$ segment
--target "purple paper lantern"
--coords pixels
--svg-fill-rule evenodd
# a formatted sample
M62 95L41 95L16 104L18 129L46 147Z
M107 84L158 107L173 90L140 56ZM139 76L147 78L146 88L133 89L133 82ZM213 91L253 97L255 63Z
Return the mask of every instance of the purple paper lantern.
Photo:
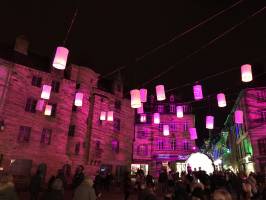
M193 88L194 98L195 100L199 100L203 99L203 97L202 86L200 85L194 85Z
M226 107L227 103L226 105L226 101L225 94L223 93L219 93L218 95L217 93L217 98L218 106L221 107Z
M43 99L39 99L36 106L36 110L40 111L44 111L43 110L45 104L45 101Z
M154 113L153 118L154 124L160 124L160 113Z
M178 118L183 118L183 106L177 106L176 109L176 114Z
M134 108L140 108L141 106L140 91L141 90L135 89L134 89L130 91L131 97L131 107Z
M50 97L51 90L51 86L47 85L43 85L42 89L41 98L44 99L48 100Z
M56 53L53 61L53 67L57 69L64 70L66 66L69 50L67 48L63 47L57 47Z
M253 80L252 73L252 69L250 64L245 64L241 66L241 77L243 82L249 82Z
M191 141L192 140L196 140L197 138L197 132L196 128L189 128L190 136Z
M169 129L169 125L163 125L163 134L164 136L168 136L170 134Z
M234 117L235 115L235 123L238 124L243 124L243 111L241 110L236 110L235 113Z
M209 129L213 129L214 127L214 116L206 116L206 128Z
M140 88L140 98L142 103L148 102L147 101L147 89L142 88L141 90Z
M83 93L79 92L77 94L76 92L74 105L78 107L81 107L82 106L83 98Z
M157 101L162 101L166 99L165 94L164 85L157 85L156 88Z

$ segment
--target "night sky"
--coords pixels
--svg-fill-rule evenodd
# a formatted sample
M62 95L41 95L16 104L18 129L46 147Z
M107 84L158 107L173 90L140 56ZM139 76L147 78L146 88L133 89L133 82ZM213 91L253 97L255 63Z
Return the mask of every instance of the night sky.
M184 60L186 56L199 49L213 39L265 6L266 0L242 0L238 5L204 25L176 40L155 52L140 59L147 52L168 41L175 36L185 31L218 12L239 1L227 0L218 1L210 0L197 1L193 0L163 1L91 1L87 0L73 1L60 0L48 1L29 0L25 1L6 1L5 5L1 2L0 22L1 26L0 36L0 44L13 45L16 36L22 34L26 35L30 42L30 51L52 59L54 50L58 45L62 44L75 9L78 8L78 13L66 44L70 51L70 62L90 67L100 74L105 75L119 67L126 66L121 72L125 81L125 85L128 89L140 87L146 82L175 63L180 62L173 69L156 80L144 86L153 92L156 84L161 83L165 85L166 90L200 80L207 76L233 68L239 68L228 73L200 82L203 86L205 96L226 89L225 93L228 99L228 107L224 109L217 109L216 101L213 97L208 101L193 104L200 136L199 145L203 140L207 135L204 119L206 113L213 113L216 117L215 125L218 129L212 134L217 134L222 126L225 119L230 110L239 91L245 87L266 86L265 81L266 76L261 76L252 83L244 84L240 82L240 66L245 63L252 63L254 76L265 72L266 64L266 9L256 16L251 18L231 32L218 40L213 44L201 50L196 54ZM182 96L185 101L193 100L192 85L171 91L177 95Z

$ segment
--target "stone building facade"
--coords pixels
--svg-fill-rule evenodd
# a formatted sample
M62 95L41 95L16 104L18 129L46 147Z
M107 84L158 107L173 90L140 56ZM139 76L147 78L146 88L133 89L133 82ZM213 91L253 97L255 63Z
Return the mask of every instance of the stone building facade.
M76 166L82 164L85 168L86 175L94 175L99 170L110 170L118 175L123 171L129 168L132 155L132 143L134 132L134 113L130 106L130 100L123 98L123 86L121 80L113 81L113 87L108 92L98 88L99 75L89 68L70 64L65 72L50 68L48 64L45 70L36 69L34 62L27 52L27 43L23 37L16 41L15 50L7 54L0 55L0 125L1 129L0 136L0 165L3 170L11 170L13 174L22 175L29 175L35 172L37 168L43 168L46 173L46 178L55 173L64 165L71 166L73 173ZM44 106L41 110L37 109L42 89L43 84L52 85L51 98L44 103L52 106L52 111L51 116L44 116ZM114 111L114 121L99 121L101 111ZM76 92L81 92L84 94L82 107L73 106Z

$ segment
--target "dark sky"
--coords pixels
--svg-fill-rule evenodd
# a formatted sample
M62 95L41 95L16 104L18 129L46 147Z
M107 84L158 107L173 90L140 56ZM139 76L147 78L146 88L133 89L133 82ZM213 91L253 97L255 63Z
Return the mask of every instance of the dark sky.
M127 88L139 87L145 82L157 75L171 65L179 61L211 40L265 6L266 0L245 0L235 7L204 25L172 43L139 61L135 61L148 51L169 40L175 36L194 26L207 18L237 2L239 0L205 0L197 1L193 0L129 1L99 1L82 0L76 1L64 0L42 1L38 0L16 1L9 1L1 2L0 22L1 24L0 43L12 45L16 36L22 34L26 35L30 41L30 51L48 57L52 58L54 50L63 41L75 9L78 7L78 14L70 34L66 45L70 50L70 62L90 67L100 74L105 75L120 66L127 66L122 72ZM209 75L239 66L244 63L252 63L255 74L262 73L266 65L266 10L252 18L213 44L183 62L157 80L145 86L154 91L155 84L162 83L168 89L199 80ZM206 134L203 117L209 111L217 115L216 126L222 127L224 120L234 102L237 93L242 87L263 85L264 76L250 85L240 83L240 70L236 70L202 82L205 95L212 94L226 88L230 88L225 92L231 94L229 105L226 109L217 109L215 99L211 100L211 107L206 103L199 103L193 104L201 137ZM185 100L192 100L192 87L188 86L173 92L184 97Z

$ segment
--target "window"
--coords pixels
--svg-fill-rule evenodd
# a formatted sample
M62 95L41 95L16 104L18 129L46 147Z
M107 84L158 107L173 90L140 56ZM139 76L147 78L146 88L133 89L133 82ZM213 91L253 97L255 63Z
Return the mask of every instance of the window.
M266 111L261 111L261 122L265 122L266 120Z
M100 149L100 144L101 144L99 140L97 140L95 144L95 149L98 150Z
M159 113L163 113L164 111L164 105L158 105L157 110Z
M54 104L50 103L48 104L52 106L51 115L51 116L55 117L56 115L56 111L57 105L55 102Z
M74 137L75 133L75 125L70 125L69 127L68 136L73 137Z
M116 100L115 103L115 109L120 110L121 110L121 101L120 100Z
M162 140L159 140L158 143L158 148L159 150L163 150L164 149L164 145Z
M119 141L115 140L112 140L112 151L116 153L119 153Z
M26 112L30 112L35 113L36 111L37 100L36 100L32 98L28 98L26 103L25 110Z
M188 130L188 122L185 122L183 128L184 132L187 132Z
M78 155L80 151L80 142L79 142L75 144L75 154Z
M42 79L41 77L33 76L32 81L32 85L37 87L41 87Z
M60 82L58 81L52 81L52 91L58 93L59 91L60 86Z
M72 107L72 111L75 112L77 111L77 106L73 105Z
M137 155L142 156L147 156L148 154L148 146L146 145L139 145L137 151Z
M170 139L170 142L171 150L176 150L176 139L174 138L175 139Z
M114 121L113 126L115 131L120 131L120 119L119 118L115 118Z
M81 85L80 83L76 83L76 89L80 89Z
M52 131L51 129L43 128L42 132L41 137L40 143L50 145L51 141L51 137Z
M189 144L186 140L183 145L184 145L184 150L189 150Z
M31 129L31 127L24 126L20 126L18 138L18 142L26 142L28 143L30 139Z
M146 138L146 134L145 130L139 130L137 133L137 138L143 139L141 138Z
M175 123L169 123L170 131L177 131L177 124Z
M176 109L175 104L170 104L170 113L175 113L176 111Z
M259 139L258 142L259 154L262 155L266 155L266 138L262 139Z

